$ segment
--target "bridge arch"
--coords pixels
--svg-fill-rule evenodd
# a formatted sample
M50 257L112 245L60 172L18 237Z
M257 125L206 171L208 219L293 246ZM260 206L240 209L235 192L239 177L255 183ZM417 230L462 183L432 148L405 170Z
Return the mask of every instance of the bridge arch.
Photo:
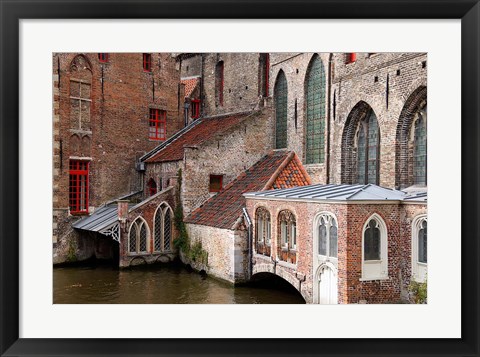
M299 279L293 272L290 272L288 267L283 267L273 263L266 262L255 264L252 269L252 281L261 278L262 274L264 277L269 276L274 276L286 282L296 290L302 297L307 303L308 299L305 292L306 291L302 291L302 287L303 279Z

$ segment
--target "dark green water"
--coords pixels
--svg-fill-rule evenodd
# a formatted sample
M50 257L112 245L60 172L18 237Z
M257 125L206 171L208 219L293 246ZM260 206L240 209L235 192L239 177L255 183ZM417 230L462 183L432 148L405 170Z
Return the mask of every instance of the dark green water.
M287 283L278 278L263 280L244 286L234 287L229 284L193 272L180 265L166 265L132 269L120 270L107 265L92 265L88 266L63 267L53 268L53 302L57 304L108 304L144 304L171 304L175 303L190 304L204 303L209 304L253 304L257 303L278 304L304 303L303 299L297 291Z

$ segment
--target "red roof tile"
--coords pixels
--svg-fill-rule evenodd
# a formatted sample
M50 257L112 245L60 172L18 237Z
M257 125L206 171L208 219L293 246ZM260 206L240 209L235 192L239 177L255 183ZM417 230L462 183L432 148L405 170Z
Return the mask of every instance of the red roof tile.
M177 161L183 159L185 146L196 146L208 140L212 137L229 129L250 117L248 114L237 114L233 116L226 116L200 119L198 123L187 131L183 133L178 137L161 149L151 157L144 161L148 163L156 162Z
M199 78L197 77L193 77L195 78L182 79L180 83L185 85L185 97L190 97L190 96L196 87L198 82L199 82Z
M309 176L304 169L302 164L295 153L294 156L285 167L280 171L273 184L270 188L277 189L281 189L308 185L312 184Z
M210 226L226 229L231 229L239 217L242 213L242 208L245 207L245 197L242 195L247 192L253 192L268 189L268 183L273 180L277 182L276 177L285 177L285 182L281 184L277 184L279 188L288 188L310 184L310 179L301 165L301 163L293 152L281 151L276 151L267 155L239 176L216 195L208 200L203 205L192 212L185 220L185 222L194 224ZM299 176L293 180L291 178L293 174Z

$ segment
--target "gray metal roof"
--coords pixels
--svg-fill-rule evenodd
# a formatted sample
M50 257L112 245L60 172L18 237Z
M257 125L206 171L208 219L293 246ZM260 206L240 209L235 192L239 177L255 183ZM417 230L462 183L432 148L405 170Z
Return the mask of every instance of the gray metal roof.
M73 224L73 228L85 230L98 232L103 230L113 224L118 220L117 213L117 204L112 205L107 205L96 210L93 214L78 221Z
M411 195L402 191L384 188L373 184L362 185L330 184L326 185L320 184L304 186L294 188L256 192L243 194L245 197L256 198L266 198L292 200L330 201L402 201L408 198L411 201L426 201L426 192L418 193Z

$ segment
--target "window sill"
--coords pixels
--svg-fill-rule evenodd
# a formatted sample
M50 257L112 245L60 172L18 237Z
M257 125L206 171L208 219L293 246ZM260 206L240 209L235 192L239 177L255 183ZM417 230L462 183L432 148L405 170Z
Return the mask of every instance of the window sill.
M126 255L130 257L141 256L146 256L151 255L154 253L144 252L140 252L138 253L134 252L130 252Z
M280 260L277 263L277 265L287 268L289 268L295 270L296 270L297 265L295 264Z
M387 276L383 276L379 277L369 277L361 278L358 280L362 282L367 281L380 281L389 280L389 277Z

